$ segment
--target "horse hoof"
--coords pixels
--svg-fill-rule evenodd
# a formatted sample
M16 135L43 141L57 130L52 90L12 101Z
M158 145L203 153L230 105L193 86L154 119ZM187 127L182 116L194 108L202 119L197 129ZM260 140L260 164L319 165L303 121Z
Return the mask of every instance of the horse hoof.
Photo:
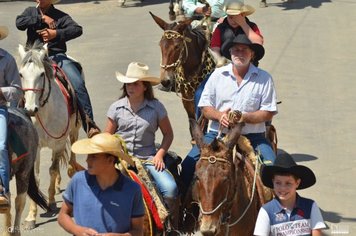
M33 219L33 221L27 221L25 220L23 224L23 229L27 231L27 230L31 230L35 228L36 227L36 223Z
M49 207L51 210L52 211L56 211L57 209L56 203L54 202L55 203L51 203L50 202Z
M261 1L260 4L260 8L266 8L267 7L267 3L265 1Z
M119 5L120 7L124 6L125 2L125 0L118 0Z

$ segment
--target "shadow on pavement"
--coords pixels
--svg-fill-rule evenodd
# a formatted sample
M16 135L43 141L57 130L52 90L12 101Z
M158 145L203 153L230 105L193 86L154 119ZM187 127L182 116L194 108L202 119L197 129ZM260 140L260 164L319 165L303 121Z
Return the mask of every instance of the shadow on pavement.
M299 162L312 161L319 159L315 156L307 154L295 153L289 153L293 158L295 162ZM278 149L277 154L277 156L282 154L283 153L288 153L288 152L282 149Z
M323 216L324 220L333 223L337 223L344 222L342 223L352 222L356 222L356 218L352 218L344 217L338 213L337 212L325 211L321 209L320 209Z
M268 6L272 6L284 8L281 10L297 10L304 9L308 7L317 8L321 7L322 4L326 3L330 3L333 1L329 0L294 0L282 1L278 3L268 3L268 0L267 1Z

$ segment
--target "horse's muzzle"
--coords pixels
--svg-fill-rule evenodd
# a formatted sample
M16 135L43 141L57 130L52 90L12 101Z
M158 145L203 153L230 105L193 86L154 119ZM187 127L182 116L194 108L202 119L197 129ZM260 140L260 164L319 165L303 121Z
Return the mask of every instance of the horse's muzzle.
M25 107L24 110L28 116L34 117L38 111L38 107L33 108L35 109L30 109L30 110Z

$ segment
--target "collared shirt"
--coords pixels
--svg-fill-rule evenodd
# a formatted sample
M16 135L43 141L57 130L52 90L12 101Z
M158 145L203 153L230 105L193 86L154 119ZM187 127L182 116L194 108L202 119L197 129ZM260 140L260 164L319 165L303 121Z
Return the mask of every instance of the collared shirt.
M17 103L20 98L21 98L23 94L21 88L21 82L16 62L12 55L10 54L6 51L0 48L0 88L6 100L7 101L1 101L0 99L0 105L6 105L7 102L12 102Z
M150 100L145 99L135 114L131 108L127 96L111 104L107 113L107 117L115 121L117 125L117 129L115 133L120 135L125 140L127 148L130 154L136 157L143 158L148 158L153 156L156 154L155 141L155 133L159 127L159 123L163 118L167 117L167 112L163 104L156 99Z
M289 211L283 207L277 199L274 199L266 204L261 208L257 219L255 228L254 235L263 236L272 236L285 235L292 236L311 235L311 231L314 229L321 229L326 228L320 210L317 205L313 200L301 197L297 194L296 204L293 210Z
M238 110L243 113L261 110L277 113L277 99L273 81L271 75L267 72L251 64L247 73L240 84L237 83L232 71L232 63L214 70L206 84L201 96L198 106L201 107L211 106L220 111L223 111L229 108L232 110ZM246 123L242 130L242 134L259 133L265 132L265 122L254 124ZM219 121L212 121L210 128L210 131L218 131L219 127Z
M129 231L131 227L131 218L142 217L144 214L144 208L140 186L129 178L119 173L119 177L114 185L103 190L100 188L95 175L89 175L87 171L82 171L75 174L66 189L63 195L64 200L73 207L73 216L76 223L82 226L92 228L101 233L115 232L116 233L124 233Z
M214 18L220 18L225 16L226 15L224 11L224 0L207 0L211 8L211 17ZM192 17L195 13L196 8L199 7L203 7L206 5L196 0L183 0L182 5L184 12L187 17Z
M67 51L66 42L72 39L79 37L82 33L82 27L75 22L69 15L55 8L52 4L45 14L50 17L55 21L57 34L56 38L52 39L48 43L49 56L52 56L58 53L64 53ZM27 30L27 45L33 45L35 41L40 40L38 41L43 42L42 38L36 31L41 29L48 28L48 25L43 22L39 10L35 7L28 7L21 15L17 16L16 21L16 27L21 31Z

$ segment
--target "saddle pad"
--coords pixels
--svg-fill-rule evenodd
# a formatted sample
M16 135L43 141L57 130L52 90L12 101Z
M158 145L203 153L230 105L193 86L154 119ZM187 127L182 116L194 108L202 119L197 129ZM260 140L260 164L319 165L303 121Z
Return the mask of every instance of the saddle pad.
M149 208L149 212L150 212L152 216L156 226L159 231L163 231L163 225L160 219L158 212L158 210L153 199L150 194L147 188L134 171L130 170L129 169L129 174L130 176L134 181L140 185L143 197L147 207Z

